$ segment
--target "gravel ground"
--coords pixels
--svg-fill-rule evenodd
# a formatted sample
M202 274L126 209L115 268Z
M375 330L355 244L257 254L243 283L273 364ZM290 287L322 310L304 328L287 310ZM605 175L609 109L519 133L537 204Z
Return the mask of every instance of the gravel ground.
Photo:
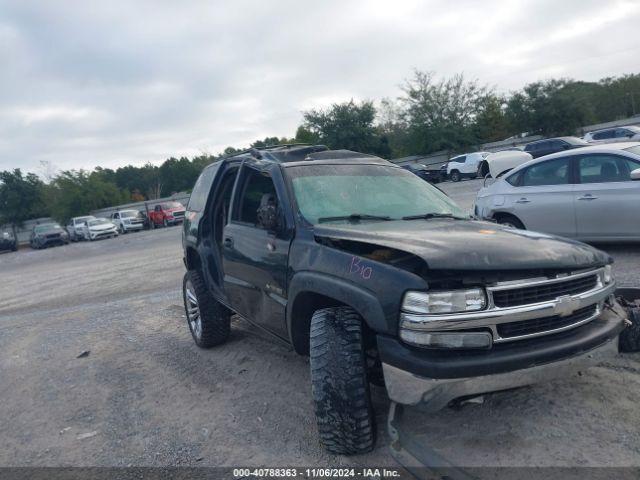
M183 271L179 227L125 235L113 240L77 244L40 251L25 250L0 256L0 466L283 466L287 465L336 466L396 465L389 453L385 425L388 403L382 391L373 392L380 434L377 449L367 456L332 457L319 448L311 400L307 359L296 355L288 347L258 333L242 321L235 319L229 343L216 349L201 350L194 346L185 323L180 292ZM622 355L584 374L547 384L486 396L483 404L445 410L431 417L409 411L410 418L421 438L441 450L455 463L462 465L640 466L640 435L637 393L640 388L640 354ZM617 259L616 269L625 284L639 285L640 252L637 247L606 247ZM462 204L472 201L478 180L441 186ZM88 356L76 358L87 350Z

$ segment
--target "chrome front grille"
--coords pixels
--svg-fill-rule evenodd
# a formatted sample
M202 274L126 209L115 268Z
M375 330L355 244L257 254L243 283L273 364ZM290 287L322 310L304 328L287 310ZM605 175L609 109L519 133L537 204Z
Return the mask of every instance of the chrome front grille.
M497 332L502 339L515 339L518 337L526 336L551 330L556 330L574 326L583 322L585 323L591 320L600 314L599 306L595 304L577 310L565 317L558 315L502 324L497 325Z
M560 277L550 278L527 279L498 283L486 287L487 299L487 308L480 311L440 314L418 314L401 312L401 329L428 332L458 331L456 332L487 330L491 332L494 343L517 341L560 332L574 328L592 321L600 315L605 303L615 290L615 282L605 283L605 274L603 268L593 270L578 272Z
M533 304L545 301L552 300L564 295L574 295L588 291L596 287L599 277L595 274L591 274L587 276L576 278L570 278L564 281L552 283L544 283L536 285L510 289L493 291L492 294L495 306L503 308L522 305Z

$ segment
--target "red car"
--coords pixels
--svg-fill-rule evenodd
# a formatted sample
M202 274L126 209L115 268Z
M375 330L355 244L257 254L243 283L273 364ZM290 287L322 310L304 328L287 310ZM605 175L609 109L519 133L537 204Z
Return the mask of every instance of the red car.
M185 207L179 202L172 201L170 202L165 202L155 205L153 211L149 211L148 217L152 228L163 226L166 227L170 225L174 225L180 223L184 220L185 212Z

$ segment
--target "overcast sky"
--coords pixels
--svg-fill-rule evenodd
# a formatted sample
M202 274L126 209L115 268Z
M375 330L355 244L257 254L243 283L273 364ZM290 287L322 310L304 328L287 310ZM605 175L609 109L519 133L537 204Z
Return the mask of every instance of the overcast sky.
M560 76L588 80L640 71L640 1L564 0L473 1L345 0L238 1L81 1L37 2L0 0L0 170L16 168L42 173L41 161L48 161L58 169L108 167L161 161L170 156L192 156L204 152L217 153L229 145L240 147L265 136L293 136L304 110L354 98L375 100L398 96L400 83L416 68L447 76L461 71L506 93L534 80Z

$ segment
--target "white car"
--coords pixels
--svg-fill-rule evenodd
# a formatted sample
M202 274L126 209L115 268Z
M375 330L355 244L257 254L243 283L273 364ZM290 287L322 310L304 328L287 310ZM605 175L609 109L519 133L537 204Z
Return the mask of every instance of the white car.
M75 217L70 219L66 227L66 229L69 235L69 239L74 242L81 240L88 240L86 229L86 223L90 220L96 219L94 216L83 216L81 217Z
M109 220L105 218L95 218L87 222L86 229L86 234L89 240L92 241L97 240L102 238L117 237L118 235L118 230L116 226Z
M144 219L139 211L131 209L132 210L123 210L116 212L111 215L111 221L118 229L119 233L123 234L132 231L138 231L143 229L144 225Z
M590 143L614 143L619 142L640 141L640 127L636 126L628 126L624 127L619 127L603 129L590 132L584 135L583 139Z
M453 182L457 182L464 178L476 178L478 174L478 169L480 162L488 156L490 152L475 152L469 154L461 155L451 158L447 163L446 173L448 178Z
M475 215L483 219L490 219L515 228L531 230L564 236L592 242L629 241L640 241L640 142L622 143L591 146L544 156L521 165L478 192L474 209Z

